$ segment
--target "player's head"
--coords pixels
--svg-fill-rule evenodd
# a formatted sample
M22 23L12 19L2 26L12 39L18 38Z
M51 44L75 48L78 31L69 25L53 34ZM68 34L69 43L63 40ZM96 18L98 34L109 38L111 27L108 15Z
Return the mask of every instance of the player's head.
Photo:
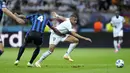
M71 21L72 25L75 25L77 22L77 18L78 18L76 13L73 13L70 17L70 23Z
M8 0L3 0L5 2Z
M115 14L117 18L119 17L120 13L119 11L116 11Z

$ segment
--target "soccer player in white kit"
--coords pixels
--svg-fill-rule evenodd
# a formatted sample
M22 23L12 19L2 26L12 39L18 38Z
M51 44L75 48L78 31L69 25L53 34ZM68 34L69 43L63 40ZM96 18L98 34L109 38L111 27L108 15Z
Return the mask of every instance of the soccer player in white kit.
M69 42L70 43L69 47L67 51L64 55L63 58L72 62L73 60L72 58L71 60L70 54L72 51L76 46L79 42L79 39L77 38L83 39L87 41L90 41L91 43L91 39L89 38L84 37L79 35L80 34L77 34L73 28L77 22L77 18L76 14L72 14L70 18L65 18L61 16L59 16L59 15L55 13L56 17L61 19L64 20L62 23L56 26L57 30L58 30L63 34L65 34L65 36L60 36L56 34L56 33L52 31L50 37L49 46L49 50L42 54L42 55L39 60L35 63L36 67L41 67L40 63L51 54L54 50L56 46L56 44L57 46L59 42ZM69 32L72 34L67 34Z
M122 36L123 38L123 24L125 21L124 17L119 15L119 13L120 12L116 11L116 15L112 17L110 24L111 23L113 27L113 35L114 39L113 44L114 44L115 52L118 52L120 48L120 46L123 41Z

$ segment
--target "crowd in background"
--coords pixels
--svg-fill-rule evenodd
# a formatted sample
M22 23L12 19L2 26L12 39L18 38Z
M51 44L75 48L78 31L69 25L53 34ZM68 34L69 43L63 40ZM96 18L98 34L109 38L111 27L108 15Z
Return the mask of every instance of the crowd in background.
M14 12L21 13L26 15L34 13L40 10L43 12L47 12L49 15L51 11L56 11L57 13L66 17L69 17L73 12L77 12L78 14L79 19L78 26L80 28L93 28L94 23L100 18L100 20L105 28L105 24L107 24L110 20L110 19L114 14L114 12L118 10L122 12L121 13L125 15L124 13L125 13L129 12L130 8L129 10L130 4L130 0L8 0L7 5L8 9L9 9ZM13 25L17 25L17 23L14 23L12 20L5 16L5 20L3 22L5 26ZM129 19L130 19L129 15L126 17L128 20L127 26L129 27L130 23L129 25Z

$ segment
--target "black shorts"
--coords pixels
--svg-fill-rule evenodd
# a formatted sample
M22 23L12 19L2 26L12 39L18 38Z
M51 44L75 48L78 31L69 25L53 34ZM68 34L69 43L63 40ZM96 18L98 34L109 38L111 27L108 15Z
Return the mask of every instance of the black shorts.
M28 33L27 34L25 38L25 42L28 43L33 43L38 46L42 44L43 42L43 34L35 31L31 31Z

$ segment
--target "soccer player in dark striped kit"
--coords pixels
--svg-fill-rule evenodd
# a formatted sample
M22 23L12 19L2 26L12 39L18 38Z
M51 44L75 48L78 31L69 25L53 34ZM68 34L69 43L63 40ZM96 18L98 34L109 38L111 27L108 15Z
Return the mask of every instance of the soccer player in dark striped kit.
M16 13L17 16L28 19L30 21L31 21L32 26L30 30L31 31L28 31L25 37L25 40L24 44L20 47L18 55L16 60L14 64L17 65L18 65L18 64L23 53L25 49L25 47L29 44L27 43L32 43L33 42L35 44L36 48L34 51L31 59L27 64L28 67L33 67L33 64L32 64L35 59L39 53L40 49L40 45L42 44L43 40L44 30L46 25L47 25L59 35L62 35L57 29L53 27L51 21L50 23L50 18L46 15L48 14L43 13L45 14L35 13L37 14L29 15L30 16L18 15Z

